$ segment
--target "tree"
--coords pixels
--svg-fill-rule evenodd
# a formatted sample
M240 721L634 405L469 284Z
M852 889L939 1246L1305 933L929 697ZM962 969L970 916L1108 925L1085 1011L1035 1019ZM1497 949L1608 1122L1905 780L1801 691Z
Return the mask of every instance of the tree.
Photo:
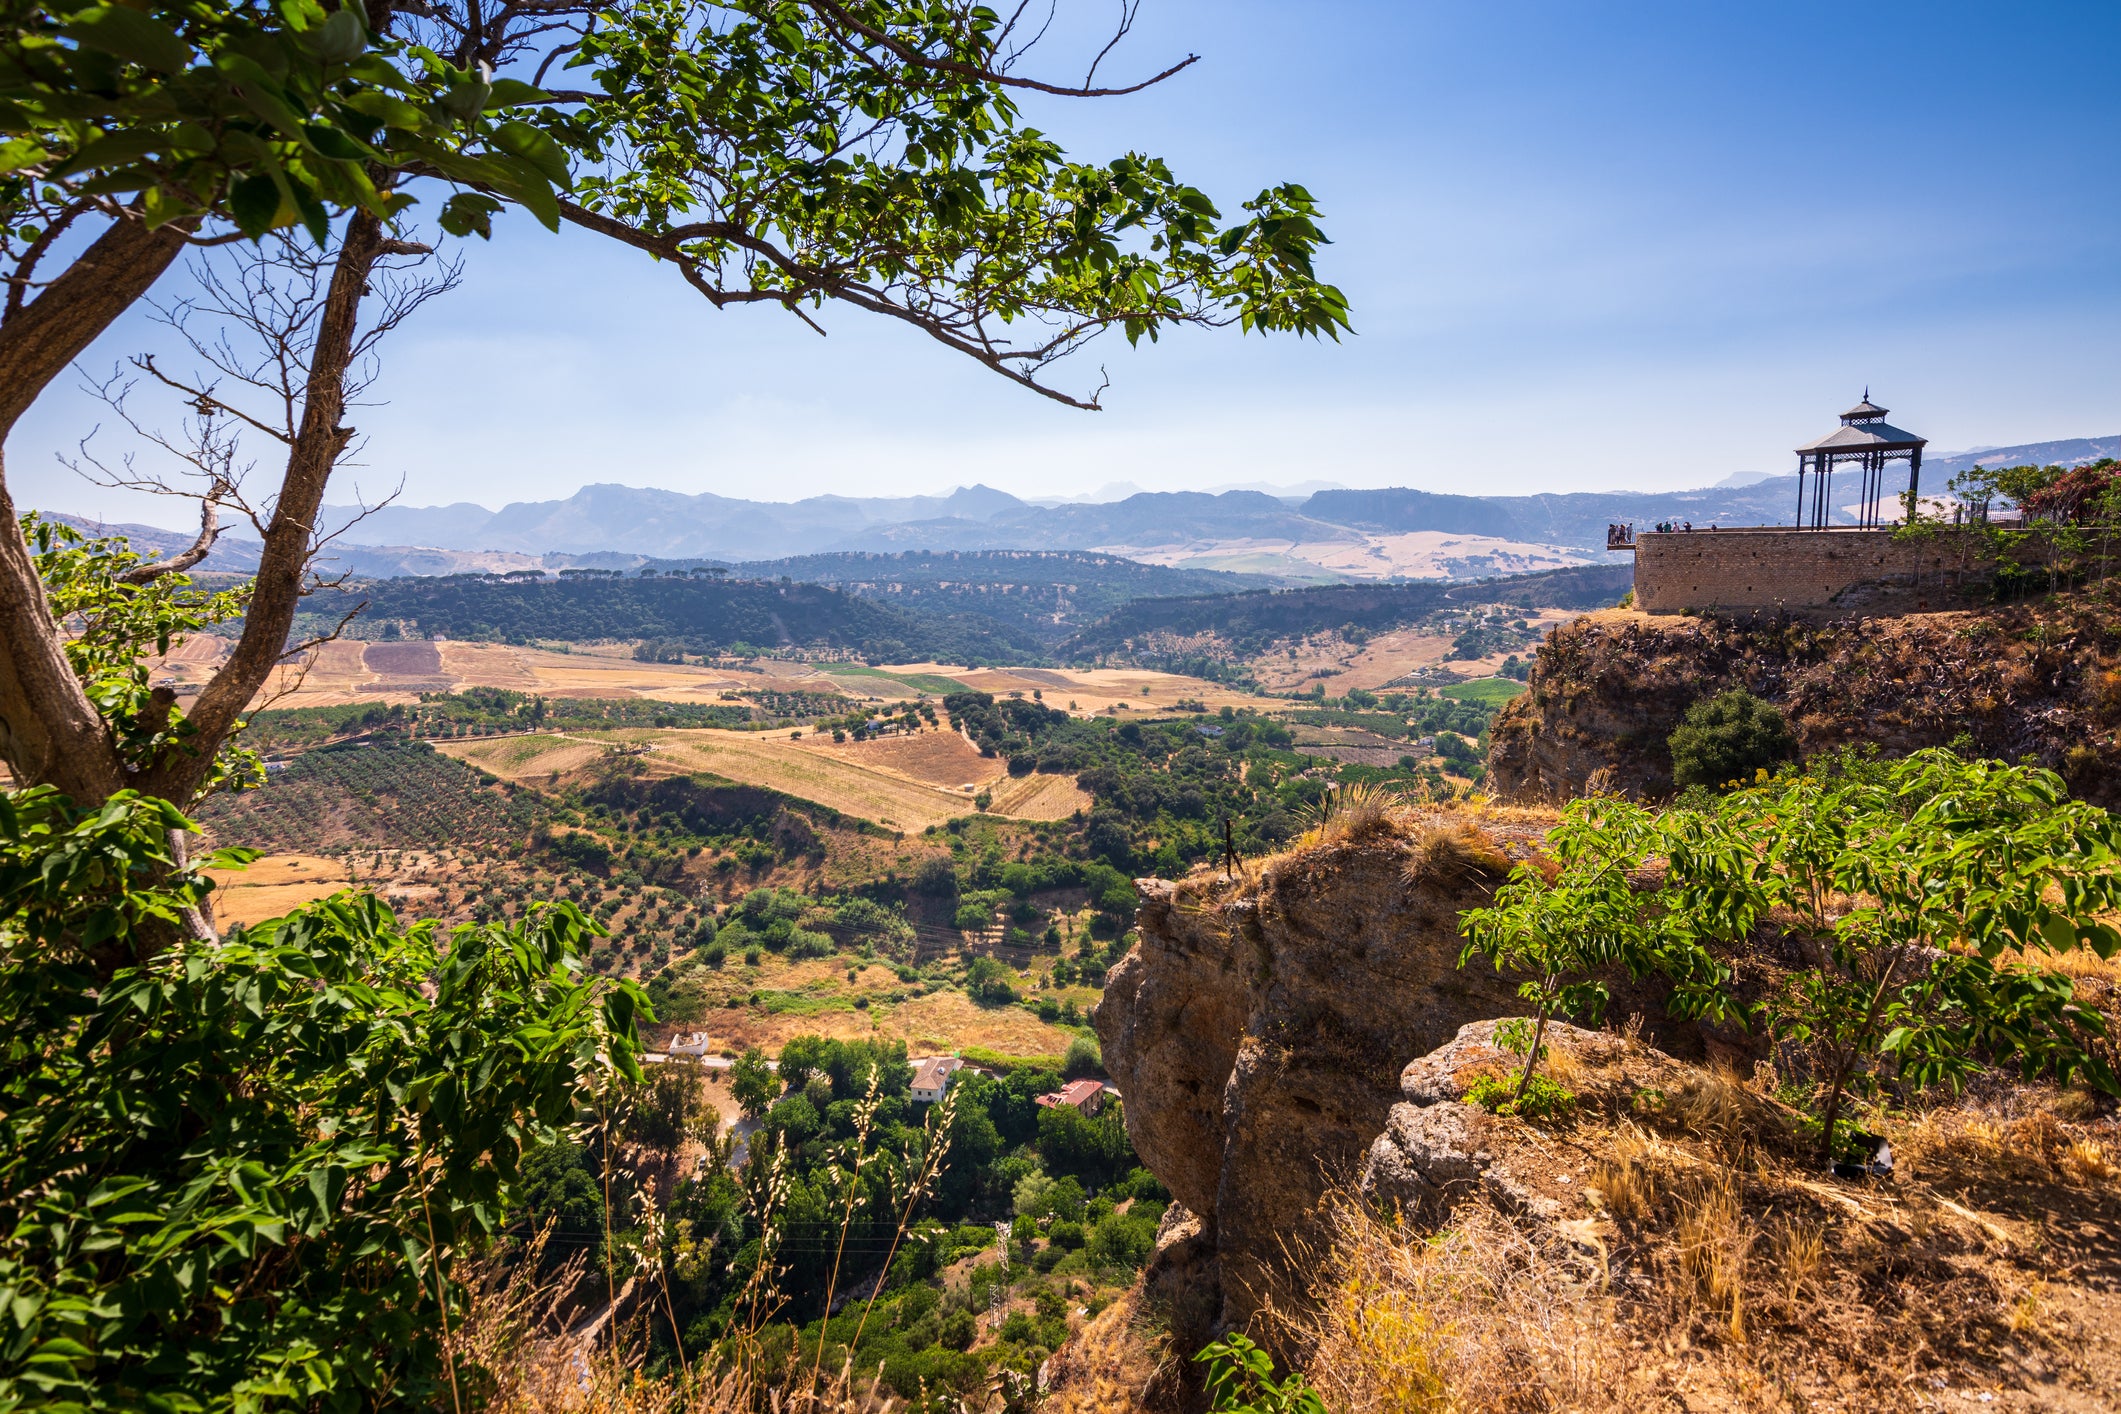
M1101 1055L1097 1042L1088 1038L1079 1036L1071 1040L1066 1052L1062 1069L1063 1076L1068 1079L1078 1079L1103 1073Z
M1509 1104L1523 1104L1542 1056L1545 1025L1556 1014L1581 1017L1595 1027L1611 995L1599 972L1622 967L1638 978L1658 971L1674 981L1673 1009L1686 1012L1722 1011L1727 1005L1721 986L1727 972L1707 956L1684 916L1662 908L1630 879L1658 846L1657 824L1648 811L1623 801L1595 798L1571 802L1547 842L1552 868L1531 860L1517 865L1490 905L1460 915L1466 942L1459 965L1483 955L1499 970L1530 974L1518 994L1535 1009L1533 1025L1523 1041L1525 1061Z
M760 1047L753 1046L746 1049L732 1065L730 1079L732 1096L749 1119L758 1119L781 1091L781 1082Z
M129 788L185 803L204 787L215 755L280 660L316 542L324 487L353 433L343 420L362 303L378 260L412 251L397 227L422 184L449 187L438 220L450 234L484 234L503 206L520 205L549 226L565 220L662 259L718 307L766 301L803 314L832 301L906 322L1014 380L1083 407L1097 402L1048 388L1040 372L1110 327L1133 339L1191 323L1331 335L1346 324L1343 300L1310 269L1321 236L1301 187L1269 188L1234 225L1154 159L1130 156L1098 168L1068 162L1050 139L1018 125L1016 90L1085 97L1127 90L1046 83L1014 73L1022 38L984 8L913 12L875 0L734 0L727 4L644 3L609 11L572 1L497 9L445 3L329 14L298 0L284 11L240 4L203 19L174 4L97 8L84 19L25 9L0 36L0 81L22 100L0 114L16 178L2 191L9 240L27 240L14 276L25 282L64 224L92 212L112 222L104 239L0 323L0 438L52 376L153 283L195 229L232 241L297 223L334 249L309 341L295 426L263 524L262 560L235 650L188 711L154 700L145 745L129 757L67 666L63 635L23 546L0 528L0 750L18 780L53 784L86 802ZM212 545L221 483L208 482L191 564ZM593 86L549 93L535 87L561 59ZM172 379L195 403L227 411L208 385ZM489 75L511 62L529 67L531 83ZM0 484L0 517L16 520Z
M1718 790L1734 783L1752 783L1763 773L1797 758L1797 745L1779 709L1741 689L1732 689L1690 706L1682 723L1668 738L1675 784L1682 789L1696 785Z
M1703 833L1720 837L1720 848L1673 855L1673 906L1704 903L1738 914L1790 909L1809 962L1759 1008L1771 1035L1813 1058L1822 1099L1821 1162L1832 1158L1846 1093L1878 1063L1916 1089L1942 1083L1957 1087L1989 1058L2015 1061L2023 1074L2081 1078L2111 1094L2117 1080L2095 1046L2107 1034L2104 1016L2077 996L2069 974L2044 963L2081 946L2106 959L2121 951L2121 933L2109 919L2121 902L2121 826L2104 810L2069 798L2059 777L2037 768L1963 759L1936 748L1874 768L1815 772L1736 792L1719 802Z
M993 957L982 956L974 959L966 971L966 993L975 1001L985 1005L1005 1005L1016 999L1012 971Z

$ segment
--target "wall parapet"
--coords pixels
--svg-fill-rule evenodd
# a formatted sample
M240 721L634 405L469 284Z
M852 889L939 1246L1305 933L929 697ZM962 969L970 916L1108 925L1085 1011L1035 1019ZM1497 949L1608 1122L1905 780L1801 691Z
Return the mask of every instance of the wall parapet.
M1994 576L1994 557L1984 540L1969 532L1950 531L1901 539L1893 529L1809 529L1766 527L1668 532L1638 532L1635 538L1635 608L1655 615L1708 609L1765 612L1904 613L1961 606L1982 596Z

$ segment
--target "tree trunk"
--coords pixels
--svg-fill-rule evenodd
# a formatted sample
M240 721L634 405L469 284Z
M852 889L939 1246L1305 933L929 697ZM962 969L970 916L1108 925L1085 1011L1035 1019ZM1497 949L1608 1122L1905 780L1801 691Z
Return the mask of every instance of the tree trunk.
M1830 1169L1834 1162L1834 1132L1845 1092L1847 1074L1853 1062L1853 1051L1850 1056L1837 1064L1825 1114L1819 1163L1821 1168Z
M1512 1104L1520 1106L1528 1091L1530 1082L1538 1061L1545 1027L1550 1016L1550 1006L1543 1001L1538 1014L1532 1039L1527 1052L1525 1064Z
M19 512L4 482L4 459L0 462L0 612L0 753L19 784L52 784L85 805L98 802L123 786L123 767L105 724L84 693L65 656L63 633L54 619L19 524ZM39 394L159 278L183 249L186 229L176 223L151 231L138 220L118 219L52 283L0 324L0 447Z
M190 800L211 771L215 754L280 662L304 586L322 501L331 473L354 430L340 423L345 410L345 380L357 338L359 309L369 276L386 243L379 219L359 211L349 218L318 325L305 387L303 413L267 531L243 632L229 659L197 699L187 719L194 730L189 744L171 748L140 777L140 789L182 805Z

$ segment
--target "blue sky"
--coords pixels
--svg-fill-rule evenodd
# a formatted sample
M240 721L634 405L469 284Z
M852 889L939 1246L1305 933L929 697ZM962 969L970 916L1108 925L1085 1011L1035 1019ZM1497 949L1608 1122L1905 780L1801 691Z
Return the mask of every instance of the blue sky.
M1316 480L1478 493L1691 486L1786 465L1866 387L1937 449L2121 432L2121 92L2111 83L2121 5L1377 3L1150 0L1121 61L1139 74L1190 51L1203 61L1151 95L1100 103L1040 102L1030 116L1081 156L1157 151L1229 209L1272 180L1300 180L1321 199L1333 240L1322 270L1349 293L1357 334L1337 345L1188 332L1138 351L1101 343L1060 376L1083 388L1111 375L1104 413L1078 414L1021 391L905 329L834 311L825 340L771 310L714 312L666 269L520 220L468 254L467 283L388 344L381 406L362 411L368 465L341 474L372 494L403 480L407 504L546 498L597 480L762 498L927 492L978 480L1024 495L1078 495L1118 481L1155 489ZM85 486L53 459L99 417L94 404L55 389L10 440L9 473L23 501L119 518L173 520L170 510ZM155 339L136 319L90 353L93 368ZM1070 73L1075 35L1061 34L1048 67Z

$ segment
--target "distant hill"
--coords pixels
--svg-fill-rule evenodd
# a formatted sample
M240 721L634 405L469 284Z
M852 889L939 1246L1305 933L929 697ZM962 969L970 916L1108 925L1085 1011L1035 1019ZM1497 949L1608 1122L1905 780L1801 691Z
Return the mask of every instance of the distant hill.
M839 544L839 549L970 549L975 548L1080 549L1162 546L1184 541L1257 538L1275 540L1355 540L1346 527L1322 523L1292 509L1279 498L1257 491L1234 490L1216 494L1200 492L1140 493L1112 503L1028 506L1002 511L977 524L957 517L873 527Z
M751 501L710 494L695 494L595 483L562 500L512 503L495 512L469 503L424 508L388 505L363 516L346 538L361 543L523 553L610 551L643 556L749 559L808 553L834 546L874 526L946 517L977 524L1009 510L1028 509L1019 499L983 486L961 487L948 495L889 498L814 497L787 503ZM326 525L349 525L360 513L356 507L325 507L322 518Z
M1925 482L1933 470L1948 476L1978 465L1991 468L2022 465L2050 465L2073 466L2088 464L2103 458L2121 458L2121 435L2072 439L1976 449L1946 457L1925 458L1924 472Z
M625 569L652 562L805 563L822 575L833 555L1018 551L1122 553L1172 563L1199 560L1311 579L1382 577L1396 572L1480 574L1514 556L1518 561L1602 555L1607 524L1678 520L1732 526L1788 524L1795 516L1796 478L1788 475L1732 476L1717 486L1670 492L1611 491L1521 496L1480 496L1404 488L1320 490L1298 503L1260 490L1134 493L1113 501L1033 504L983 485L960 487L946 495L868 498L823 496L781 504L599 483L559 500L512 503L497 511L466 503L438 507L326 508L323 524L346 532L334 542L330 567L368 577L593 566ZM1940 493L1953 475L1974 465L2077 464L2121 453L2121 435L2020 444L1932 458L1924 467L1923 489ZM1379 552L1378 537L1414 533L1470 538L1428 558L1397 559ZM225 537L209 568L242 570L255 563L257 542ZM189 540L172 532L124 526L141 543Z

